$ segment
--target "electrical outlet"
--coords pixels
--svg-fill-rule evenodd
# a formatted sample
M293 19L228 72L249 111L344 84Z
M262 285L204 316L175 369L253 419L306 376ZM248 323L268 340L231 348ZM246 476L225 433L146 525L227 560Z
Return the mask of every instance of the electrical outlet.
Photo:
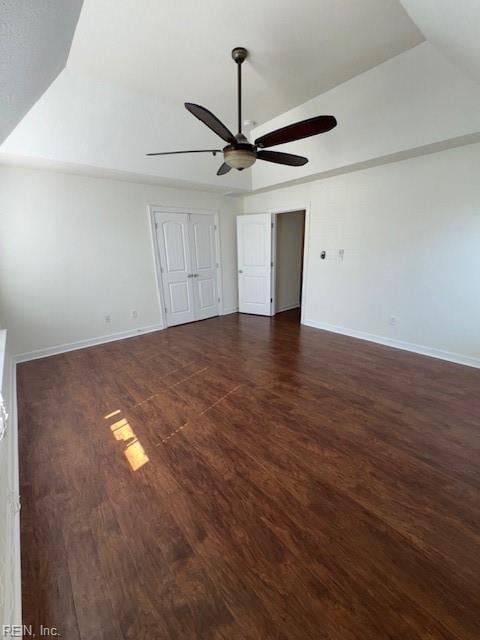
M138 318L138 314L137 310L132 310L131 314L131 318L134 319Z
M397 318L394 316L390 316L388 320L389 325L394 326L395 326L397 322Z
M106 315L105 317L105 321L106 323L110 323L111 321L111 317L110 315Z

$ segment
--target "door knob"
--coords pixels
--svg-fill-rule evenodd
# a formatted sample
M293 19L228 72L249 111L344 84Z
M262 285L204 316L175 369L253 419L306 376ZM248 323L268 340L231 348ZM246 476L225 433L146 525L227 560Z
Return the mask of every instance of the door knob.
M194 276L195 278L199 276L199 274L193 274L193 278Z
M193 274L187 274L187 278L192 278L193 276Z
M239 275L240 274L244 272L242 270L238 270Z

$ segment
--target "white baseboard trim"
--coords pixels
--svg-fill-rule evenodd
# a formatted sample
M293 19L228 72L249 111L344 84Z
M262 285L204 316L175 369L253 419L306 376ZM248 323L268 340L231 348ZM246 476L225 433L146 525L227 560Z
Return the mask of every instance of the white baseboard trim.
M300 308L300 303L297 302L297 303L289 305L285 305L277 308L275 312L276 313L278 313L294 309L299 308Z
M234 308L223 309L221 314L219 315L227 315L235 313L239 312L238 311L238 307L232 307Z
M408 351L422 355L460 364L476 368L480 368L480 358L478 358L425 346L381 336L336 325L310 320L305 320L302 324L315 328L348 336L380 344L385 346Z
M130 330L101 336L94 338L58 345L16 355L15 362L19 363L42 358L84 348L124 339L164 329L164 324L155 324Z

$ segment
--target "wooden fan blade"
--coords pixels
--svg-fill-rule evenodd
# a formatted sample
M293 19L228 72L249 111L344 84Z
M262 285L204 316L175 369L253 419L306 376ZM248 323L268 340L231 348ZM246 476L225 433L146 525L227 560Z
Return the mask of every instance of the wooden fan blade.
M232 167L227 164L224 162L220 167L217 172L217 176L223 175L229 172L230 171Z
M184 103L187 110L193 115L201 121L215 133L228 143L232 144L236 141L234 136L220 120L215 115L205 108L199 105L191 103Z
M337 125L337 121L335 117L330 115L321 115L289 125L264 135L255 140L255 145L261 148L269 147L294 141L326 132L332 129Z
M216 156L216 153L220 153L223 151L220 149L204 149L202 150L195 150L175 151L165 152L149 153L145 154L148 156L169 155L179 154L196 153L211 153Z
M257 159L264 160L270 162L286 165L293 166L301 166L307 163L308 159L305 157L297 155L280 152L265 150L261 150L257 152Z

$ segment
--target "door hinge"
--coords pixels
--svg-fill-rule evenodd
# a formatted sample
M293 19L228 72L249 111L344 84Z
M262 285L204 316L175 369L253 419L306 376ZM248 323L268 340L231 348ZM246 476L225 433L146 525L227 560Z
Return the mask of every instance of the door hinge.
M166 315L168 313L167 308L167 307L164 308Z
M155 224L155 229L158 229L158 222L155 221L154 226Z
M274 265L273 261L271 261L271 267L275 266Z
M215 223L214 225L214 229L216 232L217 228L217 226Z
M273 298L270 298L270 302L273 303Z
M272 229L273 229L274 225L273 221L271 224Z
M217 299L217 300L219 304L221 300L219 296Z

